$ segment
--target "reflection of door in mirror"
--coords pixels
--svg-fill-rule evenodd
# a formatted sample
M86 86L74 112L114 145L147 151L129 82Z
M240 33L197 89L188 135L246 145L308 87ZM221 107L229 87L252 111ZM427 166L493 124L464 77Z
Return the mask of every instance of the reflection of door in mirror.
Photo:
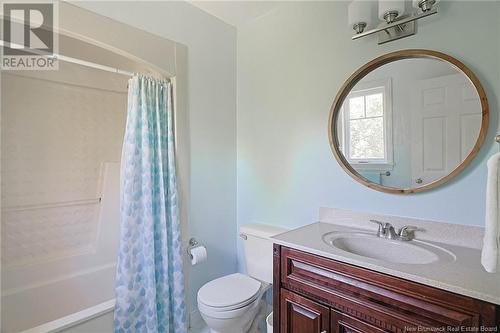
M416 84L412 98L412 176L413 186L434 181L446 176L464 160L470 152L478 138L480 127L476 125L481 122L481 110L479 106L479 97L474 87L463 74L454 74L423 80L419 80Z

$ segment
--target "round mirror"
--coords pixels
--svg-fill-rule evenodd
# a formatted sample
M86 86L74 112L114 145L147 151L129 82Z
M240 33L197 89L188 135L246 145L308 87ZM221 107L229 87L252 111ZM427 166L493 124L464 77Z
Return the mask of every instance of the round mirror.
M376 190L392 193L412 193L430 189L448 181L462 171L478 152L484 140L488 126L488 104L484 90L474 73L458 60L445 54L427 50L403 50L382 56L368 63L355 72L343 85L332 106L329 124L330 143L336 159L348 174L361 183Z

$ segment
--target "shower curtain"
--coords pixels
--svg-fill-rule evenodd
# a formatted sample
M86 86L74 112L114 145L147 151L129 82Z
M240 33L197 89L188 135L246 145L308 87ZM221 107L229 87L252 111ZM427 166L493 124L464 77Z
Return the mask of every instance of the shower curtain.
M174 147L172 99L171 83L135 75L129 82L128 99L128 112L121 164L121 219L120 242L115 286L116 302L114 317L114 332L154 332L183 333L187 332L183 274L182 265L180 227L177 199Z

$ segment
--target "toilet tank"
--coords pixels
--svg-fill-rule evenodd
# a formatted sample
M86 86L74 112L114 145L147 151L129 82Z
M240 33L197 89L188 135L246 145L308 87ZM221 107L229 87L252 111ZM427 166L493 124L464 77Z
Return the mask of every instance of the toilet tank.
M261 224L248 224L240 227L240 236L243 242L245 264L248 275L259 280L269 283L272 283L273 279L273 241L271 237L287 231L287 229L279 227Z

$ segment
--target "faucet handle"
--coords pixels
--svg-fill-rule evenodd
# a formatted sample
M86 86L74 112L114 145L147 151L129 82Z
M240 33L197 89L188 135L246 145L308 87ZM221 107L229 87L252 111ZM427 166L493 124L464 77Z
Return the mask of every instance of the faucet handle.
M376 220L373 219L369 220L370 222L378 224L380 226L382 226L386 223Z
M385 223L377 220L372 219L368 221L370 221L370 222L378 224L378 233L376 233L380 236L382 234L385 227Z
M415 226L411 226L405 225L399 230L398 234L400 239L405 240L411 240L413 237L413 232L419 230L419 228Z

